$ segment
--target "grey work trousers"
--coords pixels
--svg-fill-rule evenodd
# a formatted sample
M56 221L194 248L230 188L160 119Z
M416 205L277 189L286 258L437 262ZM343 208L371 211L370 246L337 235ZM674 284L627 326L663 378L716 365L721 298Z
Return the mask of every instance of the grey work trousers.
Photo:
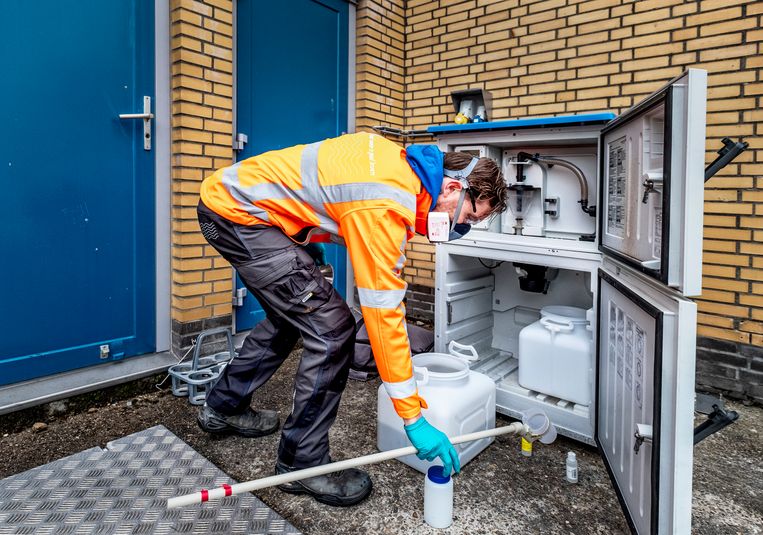
M256 297L266 314L266 318L253 328L244 341L239 355L232 360L207 398L208 405L218 412L229 415L242 412L250 405L254 391L267 381L285 360L301 335L304 347L295 380L293 407L283 426L278 455L283 464L296 468L304 468L329 462L328 432L336 417L341 395L346 385L355 341L355 321L347 305L330 283L323 277L309 254L277 228L265 225L247 226L236 224L218 215L200 202L197 211L202 232L209 243L234 266L246 288Z

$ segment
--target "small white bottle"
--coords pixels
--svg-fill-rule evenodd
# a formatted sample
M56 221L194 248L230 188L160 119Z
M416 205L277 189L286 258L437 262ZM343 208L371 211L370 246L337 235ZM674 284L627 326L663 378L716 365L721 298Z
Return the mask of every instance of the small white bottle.
M578 465L575 452L568 452L566 460L566 480L571 483L578 483Z
M444 528L448 527L452 524L453 514L453 481L449 474L443 474L443 466L431 466L428 471L425 477L424 498L424 519L427 524L434 528Z

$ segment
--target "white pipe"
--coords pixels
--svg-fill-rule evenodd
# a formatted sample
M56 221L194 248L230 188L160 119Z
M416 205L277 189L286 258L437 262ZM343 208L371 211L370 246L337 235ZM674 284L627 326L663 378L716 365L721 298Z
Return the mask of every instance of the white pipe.
M228 485L168 499L167 504L168 508L182 507L245 492L249 492L308 478L324 475L329 473L376 463L412 454L416 454L418 450L413 446L409 446L327 464L232 485ZM509 425L450 438L452 444L464 443L511 433L526 435L527 439L536 438L531 432L528 426L520 422L514 422Z

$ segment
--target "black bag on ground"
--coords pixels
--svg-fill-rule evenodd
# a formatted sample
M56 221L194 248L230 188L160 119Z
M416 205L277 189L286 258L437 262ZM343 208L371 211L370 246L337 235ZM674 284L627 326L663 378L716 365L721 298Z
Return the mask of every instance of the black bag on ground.
M367 332L362 315L353 311L356 318L356 337L354 355L350 369L349 378L361 381L367 381L378 376L378 372L376 366ZM423 327L407 322L407 331L412 355L433 351L434 336L432 331Z

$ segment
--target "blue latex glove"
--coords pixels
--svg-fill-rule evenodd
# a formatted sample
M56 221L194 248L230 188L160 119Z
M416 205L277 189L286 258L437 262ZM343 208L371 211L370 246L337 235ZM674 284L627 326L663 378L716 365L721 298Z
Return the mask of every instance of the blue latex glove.
M443 473L450 474L454 468L456 473L460 472L460 461L457 453L449 439L445 434L428 423L422 415L417 421L404 427L407 435L413 446L418 449L417 457L423 460L432 461L439 456L443 464Z
M317 266L323 266L327 264L326 259L326 252L325 245L321 243L309 243L304 246L306 250L314 260Z

